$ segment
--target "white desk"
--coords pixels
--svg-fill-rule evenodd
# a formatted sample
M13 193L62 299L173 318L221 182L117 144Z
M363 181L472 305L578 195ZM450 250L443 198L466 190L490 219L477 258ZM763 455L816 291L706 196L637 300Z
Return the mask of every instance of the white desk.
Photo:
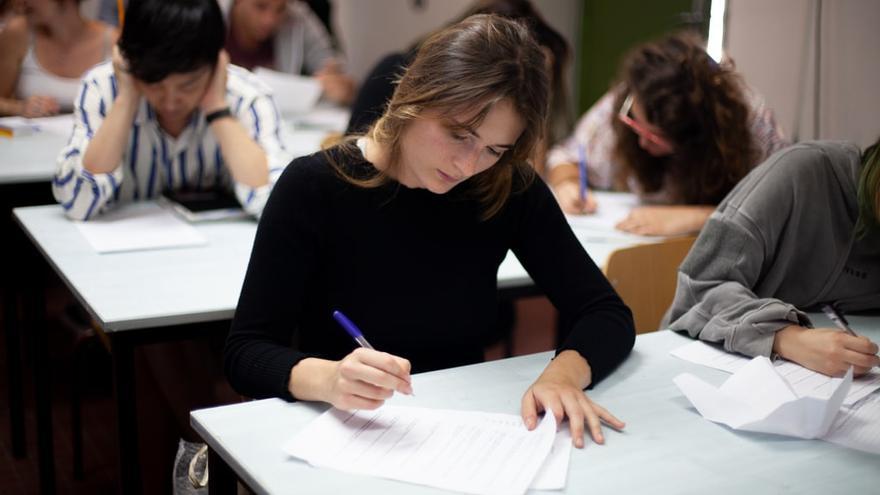
M134 345L208 331L201 323L227 321L234 312L256 228L254 221L199 226L210 245L200 249L100 255L93 252L69 221L64 218L58 205L20 209L14 216L32 242L87 310L111 337L117 393L123 492L131 493L139 487L132 354ZM68 140L58 125L37 134L0 139L0 184L3 188L4 210L35 202L18 198L25 185L44 194L51 201L48 183L54 174L57 154ZM10 422L13 451L16 457L24 457L24 428L21 384L22 380L18 322L13 320L14 297L6 297L5 328L10 366ZM36 366L35 383L41 488L44 493L54 492L54 458L52 450L50 387L44 366ZM347 122L348 110L321 106L315 113L316 123L306 128L293 122L283 123L282 140L293 157L314 152L333 125ZM35 361L46 360L43 324L37 315L34 335L38 350ZM9 270L14 276L3 277L13 285L36 275L17 265ZM20 265L21 255L5 257Z
M139 487L139 464L137 460L137 413L134 389L133 347L148 343L178 339L206 333L215 328L205 324L231 319L237 303L257 225L252 221L206 223L195 226L209 242L207 246L195 248L100 254L94 251L58 205L15 208L14 217L42 256L111 339L119 429L119 454L123 491L128 494ZM612 249L643 241L635 236L609 235L610 240L589 229L579 229L577 234L593 258L602 265ZM38 407L38 431L41 442L41 461L47 464L43 471L53 471L51 455L42 452L51 448L50 404L45 393L49 386L47 377L37 377ZM510 298L517 294L517 290L532 291L532 281L513 256L509 256L499 271L499 287L510 291Z
M0 137L0 184L16 184L32 182L48 182L54 175L57 155L67 142L70 128L67 133L61 131L58 124L51 128L30 135L9 137ZM72 127L72 116L60 116L52 118L59 124L69 121Z
M573 449L566 490L560 493L583 494L689 493L698 495L785 493L812 494L843 493L875 493L880 485L880 456L867 454L818 440L808 441L772 435L737 432L702 419L671 381L680 372L690 372L719 384L730 375L668 356L669 351L691 340L673 332L663 331L638 336L634 351L624 364L588 394L628 424L624 434L606 430L606 446L589 444L583 450ZM230 482L228 467L256 493L363 494L395 494L446 493L431 488L313 468L283 453L280 446L327 408L324 404L286 403L279 398L195 411L191 413L191 424L212 449L211 480ZM552 353L542 353L414 376L418 396L401 399L412 405L518 414L521 395L546 365ZM850 317L853 327L864 331L868 318ZM873 317L871 337L880 338L880 319ZM218 486L212 481L211 494L220 495L229 486Z

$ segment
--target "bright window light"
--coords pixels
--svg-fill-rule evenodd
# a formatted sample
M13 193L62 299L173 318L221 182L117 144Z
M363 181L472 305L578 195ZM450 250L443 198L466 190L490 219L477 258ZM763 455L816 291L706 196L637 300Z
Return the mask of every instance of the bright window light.
M727 0L711 0L709 27L709 31L707 49L708 54L717 62L721 61L723 50L724 28L724 20Z

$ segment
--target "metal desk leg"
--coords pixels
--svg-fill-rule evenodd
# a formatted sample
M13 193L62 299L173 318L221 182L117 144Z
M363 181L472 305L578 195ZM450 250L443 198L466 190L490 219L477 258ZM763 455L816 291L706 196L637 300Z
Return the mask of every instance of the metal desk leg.
M141 490L137 430L135 381L134 366L134 343L121 332L110 333L117 408L120 493L128 495L133 494L139 494Z
M208 468L209 466L208 492L212 495L235 495L237 492L237 478L230 467L214 449L209 448Z

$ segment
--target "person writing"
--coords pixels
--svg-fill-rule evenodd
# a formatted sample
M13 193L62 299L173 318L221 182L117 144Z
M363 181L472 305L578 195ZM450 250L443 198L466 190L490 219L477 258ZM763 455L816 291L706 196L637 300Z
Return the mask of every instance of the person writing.
M231 189L245 210L259 216L273 183L289 158L280 139L279 116L268 89L246 70L231 65L222 49L225 31L220 11L214 0L185 0L177 2L146 0L132 3L126 11L126 23L111 62L97 66L84 76L76 102L74 128L68 145L60 151L52 192L71 219L90 220L113 205L127 201L153 199L166 190L191 189Z
M598 206L592 194L582 195L579 162L585 161L589 186L599 189L623 190L637 193L645 205L636 208L618 226L620 230L645 235L674 235L697 232L717 205L739 180L768 156L787 144L771 113L758 95L745 86L730 61L716 63L706 52L699 36L681 33L636 47L622 62L620 81L583 116L572 135L550 151L547 160L547 178L563 210L571 214L592 213Z
M547 187L527 162L542 134L547 115L549 88L544 56L524 25L496 16L478 14L439 32L424 42L397 87L382 117L360 138L294 161L282 175L261 219L245 281L225 350L225 371L232 386L243 395L326 402L343 409L377 408L395 392L412 393L410 374L482 361L482 335L492 329L497 299L497 269L510 248L572 326L554 358L522 397L521 413L525 424L534 429L539 412L549 409L569 419L575 445L582 446L585 424L595 442L603 442L600 420L619 429L625 425L582 392L607 375L629 354L635 340L632 315L574 236ZM377 350L358 348L332 318L337 309L357 324ZM548 241L559 248L553 257L545 256ZM295 332L297 345L289 345Z
M743 179L713 213L680 269L674 302L664 319L663 327L686 331L693 337L722 344L726 350L752 356L777 355L827 375L842 376L851 365L858 376L880 364L877 344L862 336L857 336L835 328L816 328L803 310L830 304L844 311L880 309L880 140L863 152L853 144L834 142L803 143L777 153Z
M346 72L340 57L333 48L329 34L319 18L314 14L306 3L300 0L219 0L228 22L229 30L225 45L233 63L251 70L259 66L297 75L304 74L315 76L322 86L324 98L339 104L349 104L355 95L356 86L354 80Z

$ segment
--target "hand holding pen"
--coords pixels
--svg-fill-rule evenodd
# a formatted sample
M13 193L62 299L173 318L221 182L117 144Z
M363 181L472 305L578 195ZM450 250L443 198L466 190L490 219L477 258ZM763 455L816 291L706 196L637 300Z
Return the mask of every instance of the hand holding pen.
M410 373L410 364L408 360L387 353L376 351L369 343L355 324L339 311L334 311L333 317L349 334L360 347L338 362L330 386L330 398L328 402L341 409L374 409L380 407L395 391L408 395L413 394Z
M850 335L858 338L858 336L851 328L842 313L837 310L832 304L824 304L821 308L826 315L836 326Z
M548 181L549 182L562 210L568 214L576 214L595 213L597 206L595 198L589 191L586 151L584 145L579 145L578 150L578 164L566 164L550 170Z
M805 328L799 325L790 325L776 332L773 344L773 350L784 358L797 363L805 367L830 376L843 376L851 366L856 377L869 372L875 367L880 365L880 359L877 355L879 346L866 337L856 335L849 326L844 317L832 306L826 305L821 308L840 330L831 328Z

